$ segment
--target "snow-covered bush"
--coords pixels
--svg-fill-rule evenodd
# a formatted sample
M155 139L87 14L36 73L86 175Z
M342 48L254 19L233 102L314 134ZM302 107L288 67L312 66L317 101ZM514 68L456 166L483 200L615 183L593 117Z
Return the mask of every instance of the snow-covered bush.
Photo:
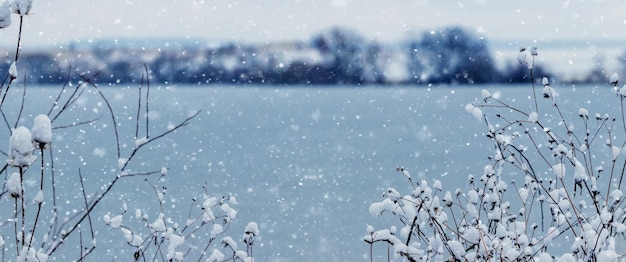
M211 196L206 192L196 198L192 199L185 221L176 221L168 215L176 216L181 210L167 210L164 204L164 197L166 190L158 186L168 171L164 168L154 184L147 180L153 188L155 195L155 200L158 204L160 213L151 215L140 208L136 208L129 216L127 203L122 204L121 213L117 215L105 214L103 221L112 228L120 230L127 244L135 249L133 256L135 260L151 259L159 256L161 260L174 261L194 260L219 261L231 260L235 261L254 261L252 249L255 237L259 234L255 221L249 223L241 240L246 246L246 252L237 248L237 242L228 236L223 236L237 215L237 211L230 206L238 204L234 196L222 197ZM226 250L227 256L216 246L223 245ZM143 207L146 203L140 203ZM207 188L206 184L203 188Z
M259 230L254 222L250 223L239 241L223 235L229 228L237 213L233 206L237 204L235 197L214 197L205 191L197 198L203 201L192 201L188 219L178 224L168 217L170 213L182 213L173 205L165 205L165 178L168 169L158 163L138 159L161 140L189 124L201 111L196 111L177 123L171 123L163 130L149 123L149 80L142 93L143 79L148 80L150 72L146 66L139 90L136 118L118 117L125 112L117 112L94 80L97 73L79 74L76 82L69 76L57 96L50 96L50 104L30 104L26 90L27 80L19 96L11 89L25 74L20 74L21 30L33 5L32 0L0 1L0 29L11 25L11 14L19 15L19 36L8 74L0 84L0 113L7 128L0 129L0 135L8 146L5 164L0 171L4 177L0 197L0 261L12 261L83 260L97 248L114 249L98 245L96 223L106 224L115 231L122 230L120 236L135 251L126 257L138 260L180 261L184 260L231 261L254 261L252 247ZM124 219L129 205L124 202L121 214L112 216L110 211L102 217L96 209L109 200L122 180L134 183L138 178L147 181L154 191L154 198L129 204L138 206L132 219ZM54 152L73 151L90 144L62 141L64 137L91 140L92 144L111 143L116 149L115 163L95 162L72 167L72 163L63 157L53 156ZM98 104L93 108L99 116L84 120L83 107L79 105L87 96ZM114 133L105 137L96 136L85 138L83 126L106 128ZM116 167L112 173L106 172L94 177L84 177L81 170L87 169L106 170L111 166ZM160 209L158 213L149 215L143 208L151 202ZM136 127L133 134L127 134L117 129L124 124ZM59 179L64 171L73 173L75 180ZM91 191L86 184L99 185L99 190ZM237 249L237 242L246 245L246 250ZM113 244L122 241L99 241ZM218 248L222 244L227 251L223 252ZM156 182L148 180L156 175ZM133 105L121 108L125 111Z
M538 53L536 48L522 48L518 57L519 62L528 67L531 77L530 106L517 99L502 99L488 90L482 90L479 98L464 107L467 112L486 124L485 139L492 144L493 151L480 175L454 174L467 177L465 187L447 188L439 181L413 181L408 171L403 166L396 169L407 179L409 190L406 194L392 187L383 193L383 200L370 205L369 211L374 217L389 213L400 222L382 230L369 225L365 239L372 251L375 243L386 243L390 250L388 256L410 261L603 261L624 260L626 243L626 215L624 204L622 181L626 167L626 158L622 153L626 140L626 123L624 103L626 96L626 87L619 87L617 73L608 80L614 87L612 91L608 88L603 92L614 92L615 111L610 114L590 114L587 109L565 110L559 105L560 96L547 77L541 79L542 90L536 90L533 69L535 59Z

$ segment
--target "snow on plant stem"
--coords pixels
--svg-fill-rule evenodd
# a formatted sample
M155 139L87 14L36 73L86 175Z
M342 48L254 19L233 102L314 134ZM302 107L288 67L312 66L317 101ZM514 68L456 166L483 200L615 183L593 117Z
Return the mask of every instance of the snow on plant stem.
M33 199L32 201L34 204L38 204L42 203L44 198L43 195L43 191L41 190L39 190L37 194Z
M621 97L626 97L626 85L625 85L619 89L618 92Z
M552 166L552 169L557 176L557 177L563 179L565 175L566 169L565 165L563 163L559 163Z
M531 112L528 117L528 122L536 123L538 119L538 115L537 112Z
M210 233L210 237L211 239L216 237L218 235L223 233L224 231L223 226L220 224L214 224L212 228Z
M17 78L18 72L17 73L16 63L14 62L12 62L9 68L9 76L12 78Z
M259 233L259 231L258 226L256 222L249 222L246 227L245 231L242 238L242 241L248 245L252 245L254 242L255 238Z
M148 142L149 141L147 137L144 136L144 137L137 138L135 141L135 147L139 147Z
M232 239L233 238L228 236L221 239L221 243L226 247L229 247L235 250L237 249L237 245L235 241Z
M473 115L477 120L481 120L483 116L483 113L481 109L469 103L465 106L466 113L467 112Z
M483 99L486 99L491 97L492 95L488 90L484 89L481 90L481 95Z
M11 5L13 9L13 12L21 16L30 14L31 9L33 0L13 0L12 4Z
M612 85L617 86L619 81L619 75L617 73L613 73L612 75L611 73L610 79L611 80L609 80Z
M32 136L32 140L35 144L36 147L41 148L46 148L51 144L52 136L51 121L47 115L41 114L35 117L33 126L31 134Z
M619 156L621 152L621 148L617 146L612 146L611 148L612 156L612 160L615 161L616 161L616 160Z
M0 1L0 29L5 28L11 25L12 21L11 20L11 12L10 5L8 1Z
M214 249L211 254L207 259L206 261L209 262L215 262L224 261L225 256L223 253L216 249Z
M14 172L5 183L9 193L12 197L20 197L22 191L21 187L20 174L16 172Z
M8 164L13 166L20 167L30 166L36 157L32 155L33 149L32 140L30 131L26 127L20 126L14 130L10 138L9 143L9 158L7 161Z
M176 248L184 243L185 238L181 236L174 234L170 234L169 237L169 244L167 248L167 252L166 257L169 261L175 260L173 261L183 261L183 254L182 252L178 252L177 253Z
M13 8L13 12L14 12L19 15L27 15L30 13L30 9L33 7L33 0L13 0L13 2L11 5Z

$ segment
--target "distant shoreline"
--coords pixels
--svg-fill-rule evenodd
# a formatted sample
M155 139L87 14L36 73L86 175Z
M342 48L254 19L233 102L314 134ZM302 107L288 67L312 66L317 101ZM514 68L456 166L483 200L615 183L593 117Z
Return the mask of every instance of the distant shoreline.
M528 71L516 62L518 48L536 44L540 50L536 65L536 75L551 77L555 81L565 83L603 83L612 72L622 73L626 63L622 58L626 50L616 41L586 40L521 41L488 40L464 28L452 26L438 30L436 34L428 33L418 39L397 43L379 43L366 40L355 32L345 28L334 28L307 41L295 41L249 44L192 39L162 38L81 40L65 45L45 47L24 48L20 64L22 72L28 72L27 82L34 84L57 84L65 82L68 77L67 69L71 67L70 78L80 75L88 76L98 74L96 79L100 84L140 83L144 63L151 71L151 80L157 83L194 84L214 84L236 85L247 84L276 86L287 85L323 86L327 85L424 86L431 84L511 84L528 82ZM0 66L0 74L6 74L13 48L0 48L6 55ZM456 39L452 47L443 43L447 39Z

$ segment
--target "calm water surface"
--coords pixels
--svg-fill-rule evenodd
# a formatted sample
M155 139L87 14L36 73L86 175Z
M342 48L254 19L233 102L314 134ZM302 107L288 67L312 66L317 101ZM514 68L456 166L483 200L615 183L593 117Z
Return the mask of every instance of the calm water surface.
M130 169L140 171L157 170L164 166L170 168L163 184L167 186L166 206L170 211L169 216L183 224L193 197L201 198L205 191L212 195L235 195L239 203L237 221L226 233L239 240L247 221L257 221L261 234L255 246L257 261L328 261L367 260L369 246L362 241L368 223L380 228L399 224L392 216L372 217L368 212L369 203L380 200L382 191L388 187L395 187L406 192L409 188L404 179L394 171L396 166L405 166L416 177L429 181L441 179L448 191L462 186L468 174L480 174L492 147L484 135L485 125L464 111L465 103L479 101L481 87L458 86L435 88L319 88L218 87L205 88L183 87L152 87L150 95L150 133L155 134L170 127L197 110L202 111L190 124L141 152ZM70 196L76 196L74 171L79 167L89 183L88 188L97 193L110 180L117 162L110 120L105 105L92 94L78 101L73 110L78 117L59 119L59 125L82 119L103 116L96 124L78 127L81 132L55 130L59 169L68 186L63 188ZM138 207L158 215L153 188L141 178L130 178L115 188L113 194L98 209L98 256L126 259L132 249L126 246L120 232L103 227L102 216L107 213L118 214L122 203L127 203L130 211ZM129 152L133 144L137 98L137 89L110 88L105 90L117 113L122 139L122 152ZM586 106L590 112L612 110L603 100L611 97L600 94L597 102L592 95L611 92L597 88L568 88L561 91L564 111L577 112L577 107ZM529 87L488 87L503 98L521 104L523 108L531 108ZM47 88L35 88L38 98L48 102L56 91ZM47 111L32 105L31 115ZM25 123L33 120L23 117ZM33 104L46 103L33 100Z

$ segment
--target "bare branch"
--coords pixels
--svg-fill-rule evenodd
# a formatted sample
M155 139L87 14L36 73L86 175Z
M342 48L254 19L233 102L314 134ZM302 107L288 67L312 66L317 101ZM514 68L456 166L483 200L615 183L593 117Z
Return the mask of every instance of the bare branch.
M72 123L72 124L61 126L52 127L52 130L62 129L84 125L93 123L101 119L102 118L102 114L96 118L84 121Z
M17 128L19 121L23 112L26 96L26 74L24 77L24 85L23 90L22 97L20 105L20 108L14 124L13 128Z
M110 103L106 97L97 85L89 79L81 75L80 77L87 83L96 89L96 90L107 106L113 122L113 126L115 134L116 142L117 154L117 158L120 159L121 158L120 141L117 123L114 112Z
M138 138L139 123L141 108L142 89L142 88L144 77L142 76L140 84L138 89L138 93L137 112L135 122L136 122L135 131L135 138Z
M149 108L150 80L150 74L147 66L144 62L144 66L146 73L146 81L147 85L146 100L146 111L145 115L146 125L145 124L146 130L146 138L148 138L150 137L149 130Z
M81 186L81 190L83 197L85 208L86 209L88 209L89 205L88 206L87 196L85 191L82 173L80 169L79 170L78 172ZM95 243L95 235L94 233L92 221L90 213L87 213L87 215L89 226L90 231L92 239L92 243ZM81 259L85 257L83 256L82 256Z
M154 137L150 138L144 143L140 144L134 148L127 160L125 164L122 166L121 170L125 170L126 167L130 161L140 149L146 145L175 131L180 128L189 124L191 120L197 116L201 111L202 110L198 110L192 115L184 120L180 123L174 127Z
M61 89L57 95L47 114L49 117L54 109L54 108L58 106L60 99L66 88L70 82L70 79L72 66L70 63L68 66L68 72L66 78L66 80L63 85Z

